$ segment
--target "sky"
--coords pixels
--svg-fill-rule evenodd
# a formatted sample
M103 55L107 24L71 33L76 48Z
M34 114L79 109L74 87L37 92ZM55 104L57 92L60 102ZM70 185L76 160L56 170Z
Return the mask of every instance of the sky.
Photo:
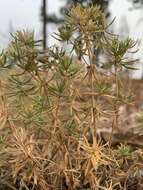
M8 42L10 37L9 33L18 30L26 29L34 30L37 37L38 36L40 39L42 31L40 16L40 11L42 0L0 0L0 44L0 48L2 48L6 46ZM47 11L50 13L58 12L59 7L63 4L61 0L50 0L48 1L48 5L49 9ZM55 29L53 25L51 28L50 26L49 32L52 33L53 29Z
M42 28L41 22L40 19L40 9L42 1L43 0L0 0L0 47L1 49L5 47L6 47L7 43L9 42L10 38L9 32L13 32L17 30L28 29L34 30L37 38L41 38ZM129 2L128 0L112 0L112 2L110 5L110 9L112 13L111 17L113 18L116 17L114 24L114 29L116 33L122 33L127 30L127 26L124 25L128 23L128 34L124 35L128 35L134 39L140 41L138 40L142 39L143 33L143 21L142 10L131 10L132 6ZM50 13L57 13L59 8L63 3L64 5L64 0L48 0L48 10L46 10ZM49 35L52 35L56 30L56 26L52 25L53 26L48 27ZM143 60L142 56L143 52L143 43L141 40L141 46L140 50L137 55L137 56ZM54 42L54 41L51 37L49 40L51 46Z

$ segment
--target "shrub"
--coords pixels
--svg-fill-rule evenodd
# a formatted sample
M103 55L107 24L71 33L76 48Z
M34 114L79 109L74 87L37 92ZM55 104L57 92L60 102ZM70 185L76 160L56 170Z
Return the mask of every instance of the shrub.
M98 137L98 132L104 118L110 120L108 127L112 128L111 139L113 131L118 129L119 105L131 103L131 95L124 88L121 74L124 69L136 69L131 65L135 62L127 57L129 51L136 45L130 38L123 41L117 36L109 33L109 25L106 21L104 15L98 6L92 6L87 8L77 5L76 7L72 7L66 16L64 25L59 28L58 32L54 37L71 47L66 50L55 46L42 51L40 41L34 40L34 33L29 31L18 31L12 35L12 40L7 49L2 52L0 56L1 78L0 88L1 108L0 131L1 129L0 152L0 183L10 189L42 190L53 189L94 189L103 189L122 188L115 178L121 173L116 155L110 146L110 142L105 145ZM104 57L104 63L96 62L96 51L99 47Z

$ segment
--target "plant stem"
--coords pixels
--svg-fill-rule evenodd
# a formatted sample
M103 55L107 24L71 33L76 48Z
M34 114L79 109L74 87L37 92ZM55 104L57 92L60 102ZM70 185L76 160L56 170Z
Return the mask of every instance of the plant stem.
M114 107L115 113L115 126L117 130L118 128L118 115L119 109L118 105L119 91L119 84L118 73L117 64L115 61L115 75L116 89L116 98Z
M96 119L95 114L96 116L95 110L96 112L95 105L95 96L93 95L94 93L94 73L95 69L94 66L96 65L93 65L92 52L90 48L90 44L88 43L87 42L87 47L89 59L90 64L89 71L89 75L91 78L91 85L90 83L91 87L91 93L92 91L91 102L92 105L91 110L91 129L93 141L93 145L96 145L97 144L97 140L96 127Z

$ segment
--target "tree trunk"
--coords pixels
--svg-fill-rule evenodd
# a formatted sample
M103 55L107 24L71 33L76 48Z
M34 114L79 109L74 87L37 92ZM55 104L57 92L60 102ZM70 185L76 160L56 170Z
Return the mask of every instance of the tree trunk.
M47 45L47 18L46 20L47 14L47 10L46 12L47 6L47 0L43 0L43 49L46 49Z

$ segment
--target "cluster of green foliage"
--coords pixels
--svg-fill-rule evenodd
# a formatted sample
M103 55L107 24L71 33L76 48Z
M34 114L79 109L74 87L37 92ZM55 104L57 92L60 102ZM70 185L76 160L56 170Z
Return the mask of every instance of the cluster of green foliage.
M74 4L76 6L78 4L85 5L83 6L88 6L92 4L93 6L95 5L99 5L101 7L102 11L108 12L106 14L106 16L110 16L109 15L108 7L110 0L106 1L108 0L66 0L65 5L60 9L60 13L61 13L60 17L55 14L48 14L47 17L47 21L48 23L52 23L59 24L64 22L64 18L66 10L67 9Z
M64 22L64 18L63 15L65 15L66 9L70 7L72 4L77 5L75 4L80 4L86 6L88 6L92 4L93 5L99 5L101 7L102 11L104 11L105 12L107 17L110 15L109 6L112 1L110 0L66 0L65 3L66 4L62 7L61 7L60 11L61 15L59 16L58 17L55 13L53 14L48 14L47 17L47 23L50 23L59 24ZM143 0L129 0L127 1L131 2L134 9L138 8L142 8L143 2ZM43 17L43 12L42 15Z
M0 54L0 69L1 73L0 88L0 183L1 189L28 190L48 190L67 189L71 190L84 189L100 190L103 189L122 189L127 187L127 179L133 175L129 170L127 173L127 167L131 158L132 152L128 146L122 145L114 151L109 141L107 144L103 144L97 137L98 130L101 126L102 122L105 118L109 120L109 126L112 130L110 141L114 130L118 129L119 111L119 106L123 104L128 104L131 100L131 95L127 93L127 89L124 93L124 85L121 77L123 69L135 69L132 65L135 61L127 59L128 52L134 47L135 43L129 38L124 41L120 41L118 36L110 34L108 30L109 25L106 22L105 16L98 6L91 6L86 8L78 4L77 6L73 6L67 14L64 24L55 35L61 42L66 43L71 47L67 51L61 48L55 46L43 51L40 45L40 41L35 41L33 32L25 31L19 31L12 35L12 40L8 47ZM94 52L94 48L100 48L104 56L104 62L99 64L98 68L95 63L96 57ZM139 169L140 165L135 164L138 158L134 158L132 168ZM122 180L118 180L120 176L124 176ZM136 152L133 154L142 154Z

